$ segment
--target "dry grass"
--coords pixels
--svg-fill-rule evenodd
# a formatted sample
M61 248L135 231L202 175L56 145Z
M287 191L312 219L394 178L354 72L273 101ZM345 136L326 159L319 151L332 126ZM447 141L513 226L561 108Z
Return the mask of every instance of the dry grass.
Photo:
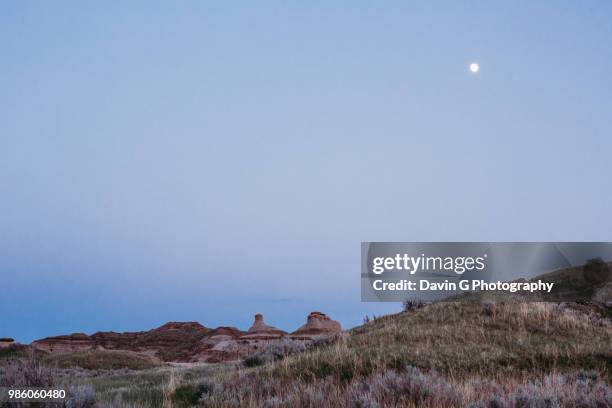
M177 386L178 379L177 378L176 371L173 369L171 369L167 384L163 391L163 408L172 408L172 397L176 390Z
M45 355L41 360L47 365L60 368L70 368L79 367L88 370L114 370L123 368L133 370L142 370L157 367L161 365L160 361L154 358L127 351L103 350L89 350L85 351L67 353L49 354Z
M596 316L590 306L543 303L439 303L376 319L354 329L330 343L296 354L281 350L261 366L254 368L229 364L175 369L166 367L112 374L89 378L70 378L68 382L93 385L99 406L159 407L163 406L254 407L440 407L506 408L529 407L591 408L612 406L612 326L609 320Z
M31 353L27 358L21 359L15 359L8 362L4 365L0 371L0 387L48 387L54 385L54 380L53 371L43 364Z
M354 330L348 342L351 349L367 362L366 368L376 370L410 365L429 370L433 369L452 377L457 376L476 375L488 377L520 377L546 373L554 369L595 369L607 376L610 366L612 331L610 327L603 327L593 324L588 315L561 308L554 304L528 303L495 305L492 315L483 314L483 306L476 304L438 303L411 313L404 313L383 318Z
M594 407L612 403L612 393L609 386L612 361L612 328L608 325L600 325L590 314L548 303L478 304L438 303L423 308L377 319L351 331L349 335L330 345L263 366L255 370L229 373L216 379L212 392L202 396L201 405L214 407L237 406L366 406L493 406L504 407L575 406Z

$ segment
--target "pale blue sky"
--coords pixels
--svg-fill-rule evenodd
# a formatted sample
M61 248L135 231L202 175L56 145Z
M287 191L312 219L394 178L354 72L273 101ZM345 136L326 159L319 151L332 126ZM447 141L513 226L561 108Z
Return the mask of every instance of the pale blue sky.
M360 241L493 240L612 240L612 185L610 177L612 142L612 5L609 1L439 2L209 2L183 1L101 2L16 2L0 4L0 335L24 341L60 333L149 329L170 320L196 320L208 326L231 325L246 329L257 311L285 331L297 328L310 310L322 310L349 327L360 323L364 314L398 311L398 304L362 304L359 299ZM479 61L482 71L476 76L468 71L470 61Z

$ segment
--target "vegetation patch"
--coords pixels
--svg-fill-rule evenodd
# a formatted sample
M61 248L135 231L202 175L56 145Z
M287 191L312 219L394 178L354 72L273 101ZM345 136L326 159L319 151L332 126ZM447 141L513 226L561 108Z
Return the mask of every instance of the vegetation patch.
M49 354L44 357L43 361L48 365L60 368L69 368L78 367L89 370L115 370L119 369L142 370L156 367L160 365L159 361L149 357L126 351L109 351L90 350L80 352Z
M154 360L132 353L110 352L86 352L61 355L35 355L21 365L15 364L23 350L12 351L13 357L0 367L0 378L12 378L11 382L28 383L26 371L39 383L51 382L71 390L71 397L86 404L93 402L100 406L160 407L164 406L247 407L432 407L510 408L523 407L595 408L612 406L612 324L604 314L585 304L519 303L492 300L485 302L417 304L408 306L403 313L370 319L366 323L331 341L317 343L315 347L300 350L290 344L268 349L237 364L159 366ZM69 367L61 374L51 374L47 367ZM81 372L74 366L90 368Z

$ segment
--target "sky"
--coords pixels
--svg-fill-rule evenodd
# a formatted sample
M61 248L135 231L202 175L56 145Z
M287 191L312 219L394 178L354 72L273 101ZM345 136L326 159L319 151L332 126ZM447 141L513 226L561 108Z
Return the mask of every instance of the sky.
M361 303L360 298L360 242L370 241L612 241L612 182L610 178L612 142L612 3L603 1L365 2L208 2L186 1L84 2L3 2L0 7L0 335L27 342L46 336L76 332L148 330L169 321L198 321L208 327L224 325L248 329L255 313L263 313L267 323L291 332L304 323L308 312L319 309L349 328L361 323L364 316L399 311L398 303ZM477 75L468 71L471 61L481 64Z

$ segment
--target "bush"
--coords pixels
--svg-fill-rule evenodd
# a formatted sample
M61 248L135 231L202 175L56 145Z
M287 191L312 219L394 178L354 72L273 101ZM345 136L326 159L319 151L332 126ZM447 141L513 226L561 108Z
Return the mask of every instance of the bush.
M90 408L96 406L96 399L95 392L92 386L88 385L81 385L74 387L70 387L68 394L68 398L65 403L65 408Z
M263 358L259 355L253 355L255 356L250 356L244 359L244 365L247 367L255 367L263 365L265 362Z
M246 357L243 362L246 367L254 367L262 365L265 363L280 360L290 355L306 351L307 347L303 342L290 339L282 339L267 346L264 351L252 356Z
M462 406L462 396L445 380L435 374L425 375L418 368L408 366L404 372L391 370L375 376L367 383L360 382L352 385L349 391L349 397L350 405L354 407L401 406L435 407Z
M306 349L306 347L302 341L298 341L289 339L285 339L272 344L265 350L264 354L268 354L273 357L274 360L278 360L286 357L292 354L304 352Z
M52 372L50 369L44 366L32 356L24 360L11 360L4 369L3 375L0 375L0 386L5 387L50 387L54 384Z
M284 406L283 402L280 398L276 397L271 397L269 398L263 402L262 407L263 408L278 408Z
M486 316L493 317L495 314L496 310L495 306L495 302L490 300L484 300L482 303L482 311L481 313Z
M409 299L403 302L403 307L404 311L413 311L417 310L426 306L426 303L420 300L416 299Z
M609 281L611 276L610 269L607 264L600 258L593 259L589 259L585 265L583 269L584 275L585 280L589 283L593 285L599 285Z
M482 399L471 404L469 408L534 408L565 407L600 408L612 406L612 391L608 385L599 381L596 372L580 372L573 375L565 375L553 374L546 376L544 380L521 385L510 392L504 392L499 385L492 383L493 387L489 385L483 389L477 387L473 388Z
M172 402L180 406L188 406L188 407L196 405L204 393L204 389L202 387L195 385L184 385L177 387L172 396Z

